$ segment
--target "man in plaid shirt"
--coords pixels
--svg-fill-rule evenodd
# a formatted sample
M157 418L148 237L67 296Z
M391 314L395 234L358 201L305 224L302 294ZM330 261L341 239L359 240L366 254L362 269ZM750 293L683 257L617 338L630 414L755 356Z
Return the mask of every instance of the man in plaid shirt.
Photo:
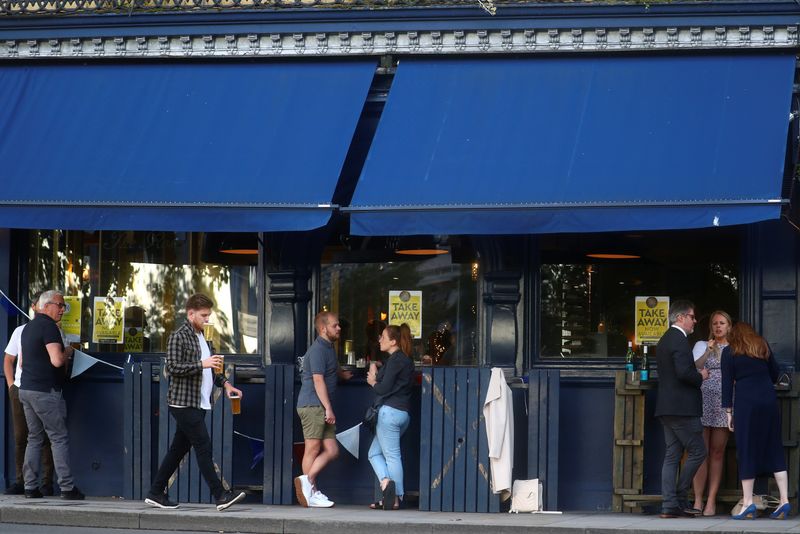
M205 423L206 412L211 410L211 395L214 386L223 387L228 397L235 395L241 396L242 392L230 384L223 373L213 375L212 368L222 368L223 358L218 355L212 355L210 347L203 334L203 327L208 321L214 304L206 295L194 294L186 303L187 319L169 338L164 366L165 374L170 379L167 399L170 413L176 424L176 431L169 449L159 468L145 502L153 507L174 509L179 505L169 500L165 491L169 480L190 448L194 448L199 468L215 499L218 511L224 510L245 497L245 492L236 493L225 489L215 470L212 457L212 445Z

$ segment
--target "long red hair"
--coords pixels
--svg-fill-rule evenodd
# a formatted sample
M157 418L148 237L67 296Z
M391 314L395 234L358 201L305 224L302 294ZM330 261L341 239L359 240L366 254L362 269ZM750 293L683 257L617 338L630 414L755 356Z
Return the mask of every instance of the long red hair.
M748 323L738 322L732 328L727 338L732 353L736 355L745 355L753 358L767 360L771 352L765 339L756 333L754 329Z

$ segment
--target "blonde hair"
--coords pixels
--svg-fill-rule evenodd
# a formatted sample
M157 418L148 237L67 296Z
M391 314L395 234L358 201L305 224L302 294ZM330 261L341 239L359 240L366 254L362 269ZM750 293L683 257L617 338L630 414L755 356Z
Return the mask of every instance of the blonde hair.
M716 310L709 315L709 340L714 339L713 326L713 320L716 315L723 316L727 321L729 325L729 333L733 325L733 321L731 317L727 312L720 310Z

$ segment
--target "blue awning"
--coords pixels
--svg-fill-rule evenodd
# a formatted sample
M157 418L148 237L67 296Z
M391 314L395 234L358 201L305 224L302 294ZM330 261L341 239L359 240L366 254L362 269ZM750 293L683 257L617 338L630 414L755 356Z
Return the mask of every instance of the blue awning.
M360 235L469 234L518 234L679 229L741 224L779 217L795 57L792 52L756 55L741 53L723 55L641 56L489 59L409 59L400 63L389 97L350 206L352 234Z
M60 64L0 66L0 227L93 230L249 231L306 230L326 225L332 211L332 196L374 73L374 60L334 62L220 62L216 63Z

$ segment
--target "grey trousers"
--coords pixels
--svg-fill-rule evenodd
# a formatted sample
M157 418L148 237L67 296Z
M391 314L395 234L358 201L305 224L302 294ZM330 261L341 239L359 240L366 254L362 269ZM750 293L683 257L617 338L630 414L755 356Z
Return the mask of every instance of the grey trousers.
M706 457L707 453L702 434L703 430L699 417L667 416L661 416L660 420L663 426L666 449L662 470L662 510L677 510L686 504L687 496L696 472ZM687 457L676 483L676 477L681 458L685 449L687 453Z
M40 468L42 448L46 435L50 440L54 466L61 492L73 490L74 484L69 465L69 441L66 424L67 410L61 391L41 392L26 390L19 390L19 399L23 406L28 429L28 439L23 466L24 481L26 490L32 490L39 487Z
M20 486L24 486L23 470L23 466L25 451L27 447L28 429L23 407L19 399L19 390L16 385L12 385L9 389L9 398L12 414L15 443L15 453L16 481ZM42 449L43 478L42 483L42 487L49 487L52 491L53 473L54 475L53 462L49 440L45 438Z

